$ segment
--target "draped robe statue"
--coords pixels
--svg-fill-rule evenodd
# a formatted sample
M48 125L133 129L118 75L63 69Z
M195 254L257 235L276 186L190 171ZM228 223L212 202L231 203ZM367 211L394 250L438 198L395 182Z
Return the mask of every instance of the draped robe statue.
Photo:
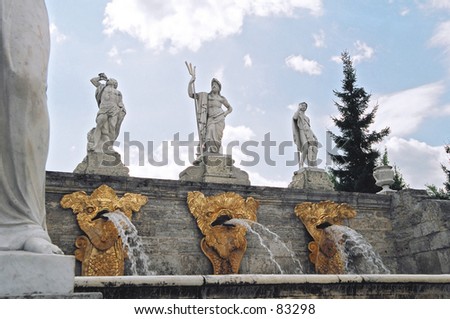
M298 150L299 154L299 166L302 167L306 164L313 167L317 166L318 140L311 128L309 119L306 115L305 112L307 108L307 103L301 102L299 105L298 109L293 116L293 120L292 124L293 130L293 138Z
M1 57L0 90L1 99L0 108L0 250L23 250L40 253L63 253L58 247L52 244L46 229L45 192L45 166L48 154L49 134L49 122L46 97L48 58L49 60L50 41L48 17L44 0L1 0L0 5L0 21L1 25L0 50Z

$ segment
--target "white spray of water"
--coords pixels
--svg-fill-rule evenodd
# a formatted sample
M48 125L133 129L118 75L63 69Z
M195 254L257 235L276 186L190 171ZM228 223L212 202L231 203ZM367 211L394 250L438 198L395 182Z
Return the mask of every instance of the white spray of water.
M150 260L145 252L141 237L139 236L136 228L124 213L118 210L103 215L113 222L117 229L122 240L123 248L127 254L130 264L130 269L131 275L153 275L156 273L149 270Z
M295 253L287 247L287 246L276 233L273 232L266 227L261 224L251 220L243 219L232 219L228 221L225 224L241 225L245 227L253 234L259 239L260 245L268 251L270 260L273 262L281 274L285 273L281 266L276 260L274 255L272 251L268 246L269 243L273 244L278 245L279 248L290 256L296 268L295 273L303 273L302 265L299 260L295 257ZM258 227L258 230L254 229Z
M374 250L371 244L358 232L346 226L335 225L325 228L325 231L335 243L344 261L346 273L351 274L389 274L390 272L383 263L379 255Z

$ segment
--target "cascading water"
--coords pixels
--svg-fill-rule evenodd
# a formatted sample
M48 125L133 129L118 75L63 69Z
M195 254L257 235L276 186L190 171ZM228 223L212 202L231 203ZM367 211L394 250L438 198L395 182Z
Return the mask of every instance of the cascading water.
M261 224L251 220L241 219L233 219L226 221L225 225L241 225L247 228L252 234L256 235L259 240L261 246L267 250L269 254L270 259L275 265L281 274L284 274L285 272L277 261L272 251L269 247L269 242L272 247L277 244L277 251L282 251L289 256L292 260L295 266L295 272L293 273L301 274L303 273L303 269L301 264L299 260L295 257L295 253L287 247L287 246L276 233L273 232L266 227Z
M385 266L379 256L367 240L358 232L346 226L333 225L324 229L330 239L334 241L344 261L345 269L347 274L389 274L390 272Z
M130 265L129 270L132 275L155 275L155 272L149 270L149 265L150 261L145 252L141 237L139 236L136 228L122 211L117 210L103 215L103 216L107 217L116 227L122 240L123 248L127 255Z

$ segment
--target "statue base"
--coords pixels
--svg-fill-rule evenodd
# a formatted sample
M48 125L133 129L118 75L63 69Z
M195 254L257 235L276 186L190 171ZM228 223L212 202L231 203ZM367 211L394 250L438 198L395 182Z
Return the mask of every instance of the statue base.
M34 295L44 295L48 296L57 295L73 295L75 272L75 257L62 255L40 254L23 251L0 251L0 298L15 297L20 297Z
M75 168L74 173L77 174L94 174L114 176L129 176L129 169L122 163L120 154L114 151L109 153L105 153L89 151L87 155L79 165Z
M291 182L287 188L290 188L319 191L334 191L333 185L327 173L322 169L310 167L305 168L301 168L295 172Z
M213 154L206 154L198 161L198 165L190 166L179 174L179 180L182 181L216 183L229 184L246 185L250 185L249 174L233 165L233 161L231 155Z

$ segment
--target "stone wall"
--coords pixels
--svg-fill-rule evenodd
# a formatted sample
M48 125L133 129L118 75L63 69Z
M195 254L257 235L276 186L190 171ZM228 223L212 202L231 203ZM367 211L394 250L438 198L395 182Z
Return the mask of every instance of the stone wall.
M294 206L305 201L316 202L330 200L339 203L344 202L353 206L358 213L356 217L349 221L349 226L363 235L372 245L391 273L448 273L449 239L448 203L423 198L423 193L418 197L422 206L417 207L417 216L424 210L430 213L409 230L419 242L429 227L434 227L434 232L426 234L435 240L421 251L402 250L402 243L405 236L400 233L405 231L412 222L406 217L408 214L404 198L410 198L409 202L413 203L418 194L411 192L401 195L380 195L356 193L307 191L283 188L214 184L126 177L115 177L95 175L80 175L68 173L47 172L47 220L49 233L53 241L67 254L73 254L75 249L74 243L77 236L82 234L76 222L76 218L70 209L62 209L59 202L64 195L83 190L89 195L98 187L105 184L113 188L120 197L127 192L143 194L150 200L132 220L144 242L146 253L150 256L151 262L150 268L160 275L206 275L212 273L212 266L200 248L200 241L203 237L186 203L187 193L191 191L199 191L208 196L215 195L225 192L235 192L244 197L253 196L260 204L257 214L258 222L277 234L302 264L304 273L310 274L315 272L308 258L307 245L312 239L301 222L294 214ZM256 236L247 233L248 247L240 268L240 274L266 274L279 273L266 250L260 244ZM295 262L279 245L270 245L276 259L286 273L296 273ZM429 266L425 267L427 254L432 254L434 259Z
M408 190L393 196L392 222L396 252L397 252L398 272L403 273L450 274L450 201L446 200L442 200L430 199L425 191Z

